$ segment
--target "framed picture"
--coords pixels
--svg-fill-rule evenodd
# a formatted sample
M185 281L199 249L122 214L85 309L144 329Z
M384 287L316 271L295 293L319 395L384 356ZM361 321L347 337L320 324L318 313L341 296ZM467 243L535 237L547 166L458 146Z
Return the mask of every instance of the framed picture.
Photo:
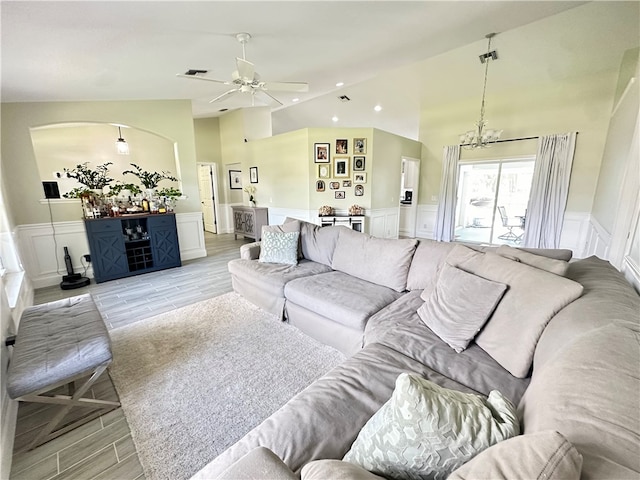
M242 172L239 170L229 170L229 188L232 189L242 189Z
M336 154L347 154L348 152L348 140L346 139L337 139L336 142Z
M351 180L343 180L342 182L342 186L345 187L351 187L352 185L352 184Z
M365 169L365 157L363 156L354 156L353 161L353 170L356 171L364 171Z
M336 191L335 194L335 199L345 199L345 191Z
M365 184L367 181L367 175L368 174L359 172L354 174L353 183L356 184Z
M258 183L258 167L250 167L250 183Z
M316 185L316 192L324 192L325 190L325 182L322 180L317 180Z
M351 159L348 157L334 157L334 172L333 177L336 178L346 177L350 177L349 160Z
M329 164L321 164L319 165L318 166L318 173L317 177L322 179L326 179L331 178L331 165Z
M366 154L366 138L354 138L353 142L354 148L353 154Z
M359 184L355 186L355 196L363 196L364 194L364 186Z
M330 143L314 143L314 163L330 163Z
M330 189L335 190L339 189L340 187L340 183L338 182L330 182L329 187L330 185Z

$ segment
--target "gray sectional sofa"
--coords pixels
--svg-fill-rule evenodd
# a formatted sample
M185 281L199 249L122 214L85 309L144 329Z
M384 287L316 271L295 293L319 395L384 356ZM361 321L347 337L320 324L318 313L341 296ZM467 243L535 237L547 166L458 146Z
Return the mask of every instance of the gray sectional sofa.
M381 407L389 403L402 373L416 374L446 389L487 397L496 389L517 408L520 435L487 448L455 470L449 478L581 478L585 479L640 478L640 297L616 269L596 257L569 262L571 252L562 250L486 249L479 251L462 246L425 240L381 240L341 227L321 227L294 220L274 229L300 232L300 252L297 266L259 262L259 244L243 245L240 258L229 263L235 290L257 305L276 314L313 337L350 355L348 359L304 390L195 475L194 479L225 478L379 478L376 474L342 460ZM454 348L460 332L425 312L426 307L439 308L450 294L473 312L485 297L444 282L444 271L451 268L482 281L502 284L504 292L480 329L467 336L468 346L458 353Z

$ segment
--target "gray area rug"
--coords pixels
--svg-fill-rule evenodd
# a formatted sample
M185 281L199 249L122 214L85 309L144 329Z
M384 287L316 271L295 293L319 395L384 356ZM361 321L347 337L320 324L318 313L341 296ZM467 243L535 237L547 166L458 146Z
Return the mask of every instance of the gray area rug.
M110 373L121 401L147 479L186 479L195 473L317 378L343 361L345 357L333 348L321 344L251 304L235 293L223 295L111 331L114 358Z

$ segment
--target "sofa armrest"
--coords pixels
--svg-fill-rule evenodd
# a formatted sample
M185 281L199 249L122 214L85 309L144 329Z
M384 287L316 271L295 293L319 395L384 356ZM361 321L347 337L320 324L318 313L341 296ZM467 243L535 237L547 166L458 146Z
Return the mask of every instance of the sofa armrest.
M260 255L260 242L252 242L254 243L245 244L240 247L240 255L241 259L248 260L257 260Z
M254 449L234 463L230 466L217 477L217 480L261 480L265 479L276 480L298 480L298 477L288 468L284 462L270 450L264 447L259 447ZM207 468L197 474L195 478Z

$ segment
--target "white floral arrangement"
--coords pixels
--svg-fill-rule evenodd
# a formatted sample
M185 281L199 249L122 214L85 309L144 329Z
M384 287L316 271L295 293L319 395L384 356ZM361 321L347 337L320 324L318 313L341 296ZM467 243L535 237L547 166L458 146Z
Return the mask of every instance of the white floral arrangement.
M243 188L243 191L247 193L249 196L249 201L251 202L255 202L255 200L254 196L256 191L256 187L252 186L247 186Z
M331 206L325 205L326 206L321 206L319 209L319 215L322 216L330 216L334 214L334 210Z
M364 208L358 205L353 205L349 207L349 215L355 216L356 215L364 215Z

